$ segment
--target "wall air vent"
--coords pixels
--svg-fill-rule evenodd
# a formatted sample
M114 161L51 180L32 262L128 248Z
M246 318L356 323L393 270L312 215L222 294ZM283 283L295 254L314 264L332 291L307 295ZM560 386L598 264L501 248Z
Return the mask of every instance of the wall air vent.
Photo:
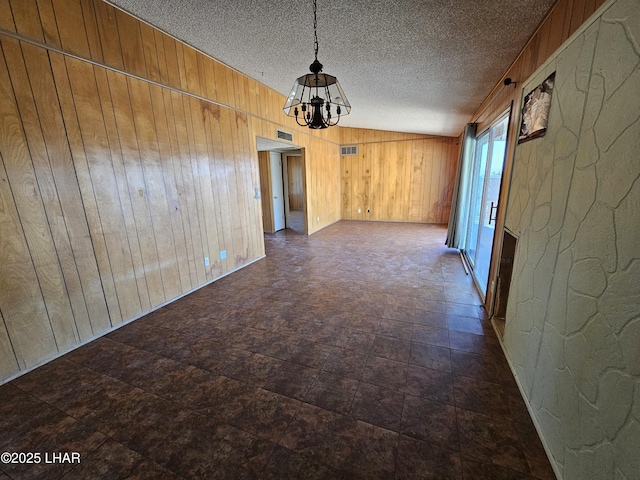
M288 141L293 141L293 135L290 133L277 129L276 131L276 135L278 139L280 139Z
M358 154L358 146L356 145L349 145L347 146L341 146L341 156L357 156Z

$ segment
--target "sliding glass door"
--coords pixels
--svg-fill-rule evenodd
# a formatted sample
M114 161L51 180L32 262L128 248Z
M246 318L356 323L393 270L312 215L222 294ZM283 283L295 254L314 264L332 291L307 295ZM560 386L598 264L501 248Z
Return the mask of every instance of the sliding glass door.
M495 222L505 155L508 125L508 114L499 120L487 131L477 137L475 154L471 175L471 191L469 215L465 247L463 251L471 267L475 280L484 296L486 296L493 240L495 231Z

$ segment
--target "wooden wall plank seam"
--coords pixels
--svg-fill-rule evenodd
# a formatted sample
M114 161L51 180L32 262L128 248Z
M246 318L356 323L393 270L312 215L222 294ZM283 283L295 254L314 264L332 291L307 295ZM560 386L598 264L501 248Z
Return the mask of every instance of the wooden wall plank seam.
M22 146L15 156L6 156L5 161L10 163L7 172L27 241L31 253L58 349L63 348L78 341L78 334L74 319L63 273L60 264L49 219L58 213L54 211L47 215L47 206L56 209L56 195L44 164L48 165L39 123L36 115L20 45L16 40L4 38L0 41L8 70L14 96L5 97L5 106L2 117L4 122L14 124L14 133Z
M26 143L19 118L2 44L0 44L0 142L0 159L2 163L0 171L0 223L0 253L2 273L0 277L0 307L8 324L8 332L14 346L16 357L21 368L40 359L42 351L59 351L37 274L26 232L18 211L18 205L27 202L26 211L31 210L30 195L22 202L25 193L35 194L34 183L26 171L25 183L22 178L22 170L28 169L26 157Z
M224 155L222 145L220 119L220 108L214 105L208 105L206 110L209 126L209 132L212 150L212 156L209 161L213 163L213 174L210 178L216 201L218 225L218 239L222 249L226 249L232 246L232 231L229 186L225 172L225 168ZM228 257L221 261L222 271L227 272L233 269L232 262L232 258Z
M77 176L73 162L63 120L49 56L42 50L39 54L25 55L27 69L33 88L34 99L53 175L61 206L62 214L71 248L76 270L80 281L84 305L89 315L88 325L78 324L81 339L88 338L109 325L109 318L102 289L97 279L97 265L91 259L94 254L80 192ZM23 45L23 50L28 45Z
M135 135L138 140L138 145L145 188L145 195L148 200L149 216L155 243L158 254L158 267L162 283L165 300L177 297L181 292L173 230L171 224L165 184L160 155L151 95L151 84L135 79L129 79L128 84L135 128Z
M8 0L0 0L0 28L10 32L15 32L16 29L10 4Z
M88 41L81 4L76 0L52 0L54 14L62 48L67 52L86 58L91 58L91 52Z
M108 77L108 72L104 69L95 69L96 80L110 155L116 181L118 196L122 213L125 230L122 234L126 237L126 243L133 268L133 273L137 287L138 297L142 311L148 310L151 306L151 301L138 233L138 226L135 219L131 194L128 186L126 168L115 115Z
M92 220L101 226L93 225L103 233L106 257L103 262L108 263L114 290L115 298L110 299L110 311L112 315L112 323L121 323L123 319L129 318L141 309L139 296L135 283L131 286L129 274L133 269L130 253L122 251L122 246L128 243L122 239L122 232L126 232L120 199L112 193L119 191L113 166L112 153L108 140L98 87L98 80L93 65L67 57L65 62L83 147L87 166L87 177L83 180L90 183L95 200L97 217Z
M200 159L200 178L203 197L203 201L207 208L205 217L208 222L206 225L209 242L209 272L212 277L219 277L224 271L223 263L228 263L221 260L219 252L225 248L222 246L221 237L223 238L223 233L221 232L222 224L220 218L220 206L211 177L215 177L215 168L216 170L214 147L212 137L214 128L212 124L213 117L210 105L204 102L198 102L198 110L199 116L202 122L198 124L198 133L202 134L201 141L204 141L203 152L207 152Z
M193 224L197 225L198 230L198 234L194 244L195 263L198 283L202 283L206 280L207 276L203 260L205 256L206 240L206 232L203 213L201 204L202 200L200 185L198 178L198 168L196 146L193 130L191 107L191 101L190 97L182 96L179 100L183 112L186 137L188 148L188 162L184 165L186 177L189 179L190 188L193 193L192 202L192 214Z
M125 176L122 180L128 187L129 195L133 209L137 234L143 261L143 267L152 306L164 302L166 298L160 266L160 261L151 212L149 194L144 175L144 170L137 128L134 117L133 99L130 90L130 81L137 80L107 71L108 87L111 97L111 102L116 122L116 127L121 148L125 169Z
M6 322L0 308L0 357L3 361L0 364L0 378L6 378L18 372L20 368L13 344L9 335Z
M124 67L124 62L120 45L118 27L116 20L116 11L114 7L100 0L94 0L94 8L98 30L98 34L105 64L122 71Z
M189 273L192 286L198 285L198 268L200 256L196 255L198 251L196 238L201 238L200 226L197 220L197 208L195 204L195 193L193 189L193 182L190 163L189 143L185 116L182 101L178 94L173 91L165 91L170 97L173 125L175 132L178 157L175 165L179 188L181 186L181 197L187 214L183 218L183 222L187 245L187 256L189 264Z
M179 286L178 293L168 292L169 298L174 297L190 288L189 269L186 252L186 245L183 227L182 212L177 191L177 184L175 175L167 117L165 109L165 99L163 90L159 87L152 85L150 87L153 117L157 134L156 139L158 150L158 157L165 195L172 236L173 254L176 260L175 266L179 280Z
M34 38L39 41L44 41L44 36L37 5L35 0L10 0L10 5L17 32L23 35Z
M101 63L104 63L104 56L102 50L102 46L96 16L94 0L81 0L81 6L83 15L86 34L91 58Z
M148 75L141 32L140 21L120 10L116 10L116 22L118 26L118 31L124 66L124 70L131 72L137 76L147 79Z
M90 291L95 292L101 291L108 317L104 324L101 323L102 317L96 316L93 321L94 333L96 327L102 330L110 327L121 318L116 296L114 283L105 243L104 236L100 223L95 194L91 183L87 161L74 102L71 90L64 56L51 52L49 55L62 116L74 168L74 172L78 182L85 219L88 229L88 237L93 254L90 258L95 259L95 263L90 261L84 263L90 275ZM93 269L98 275L93 274Z
M52 95L42 98L46 90L52 91L53 85L45 83L50 70L47 52L31 45L22 44L21 49L25 63L18 67L20 75L15 84L20 111L35 172L43 202L50 232L64 281L64 293L69 297L72 314L69 320L73 322L74 337L73 343L93 335L76 262L72 249L67 225L72 219L64 217L60 192L65 193L57 187L51 160L56 161L49 151L53 143L52 139L45 140L45 131L49 128L48 119L44 123L40 117L46 114L47 109L54 105ZM40 100L40 112L37 110L36 99Z

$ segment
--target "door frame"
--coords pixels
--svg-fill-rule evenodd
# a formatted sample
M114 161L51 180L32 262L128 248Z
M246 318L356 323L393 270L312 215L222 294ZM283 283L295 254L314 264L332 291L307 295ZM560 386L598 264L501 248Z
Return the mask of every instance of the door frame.
M263 229L264 233L275 233L273 228L274 222L274 217L272 201L272 196L270 158L270 152L273 151L281 154L281 158L286 156L287 153L296 152L300 154L301 160L303 184L302 183L303 193L304 229L304 234L308 236L307 199L306 165L305 156L305 148L287 143L256 136L256 145L258 156L258 170L260 190L260 206L262 211ZM285 229L290 227L288 215L288 198L285 198ZM283 159L283 171L284 169L284 157Z
M272 206L271 210L273 213L273 226L274 232L286 229L287 228L286 221L285 194L283 172L282 152L276 151L269 151L269 162L271 186L271 196L270 201ZM282 223L280 228L275 224L279 221L280 214L282 214ZM281 192L282 192L279 199L275 194ZM283 208L278 208L281 202Z

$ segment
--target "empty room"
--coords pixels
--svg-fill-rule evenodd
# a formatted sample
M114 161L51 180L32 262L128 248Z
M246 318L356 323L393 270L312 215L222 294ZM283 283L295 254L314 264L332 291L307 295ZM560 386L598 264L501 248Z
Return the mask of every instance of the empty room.
M640 0L394 1L321 0L252 2L241 0L0 0L0 479L278 479L633 480L640 474Z

